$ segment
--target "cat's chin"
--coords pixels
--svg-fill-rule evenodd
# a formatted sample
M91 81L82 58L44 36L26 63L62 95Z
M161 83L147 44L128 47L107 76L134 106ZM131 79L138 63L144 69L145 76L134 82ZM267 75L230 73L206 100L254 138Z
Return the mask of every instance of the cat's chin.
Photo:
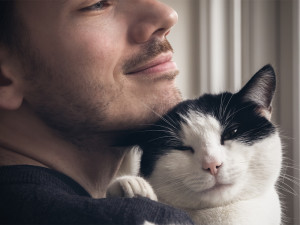
M218 183L213 186L212 187L205 190L202 190L199 194L199 203L196 207L197 209L217 207L231 203L234 199L236 195L237 190L235 185L233 184L222 184Z
M208 189L202 191L201 194L207 194L205 195L212 193L210 194L214 194L214 192L216 192L215 194L217 194L221 192L221 193L223 192L227 192L228 190L228 189L232 188L233 185L231 184L220 184L218 183L216 184L212 187Z
M230 204L238 200L236 196L238 195L239 191L239 186L234 184L222 184L218 183L213 186L207 189L203 190L199 190L197 191L186 188L185 191L182 190L176 194L168 195L165 193L157 193L160 200L161 201L167 204L171 204L176 207L185 209L194 210L199 210L207 208L213 208L222 206Z

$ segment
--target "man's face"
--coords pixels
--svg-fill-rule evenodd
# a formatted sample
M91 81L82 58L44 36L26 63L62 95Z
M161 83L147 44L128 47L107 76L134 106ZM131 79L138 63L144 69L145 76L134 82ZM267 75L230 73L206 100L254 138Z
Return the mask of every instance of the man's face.
M182 98L174 85L174 79L178 72L175 64L171 61L172 53L170 45L165 39L171 27L178 21L176 12L156 0L29 0L25 1L19 0L16 4L16 9L25 28L25 33L22 48L21 60L24 67L24 98L27 104L35 110L49 125L66 133L70 136L85 132L88 134L134 128L152 122L156 117L155 113L162 114L176 104Z

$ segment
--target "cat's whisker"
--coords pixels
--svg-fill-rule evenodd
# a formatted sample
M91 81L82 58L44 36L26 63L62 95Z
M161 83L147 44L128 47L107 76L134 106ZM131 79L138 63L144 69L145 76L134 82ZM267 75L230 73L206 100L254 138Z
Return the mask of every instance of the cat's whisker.
M300 186L299 180L295 180L294 178L289 178L291 177L284 176L283 178L282 176L283 183L285 179L286 180L292 183L297 186Z
M169 127L163 125L157 124L153 124L152 127L159 127L167 130L171 132L173 132L178 129L172 129Z
M155 130L154 129L152 130L144 130L136 131L136 133L142 133L155 132L171 132L167 130L157 130L159 129Z
M278 188L288 193L294 195L292 196L297 196L297 192L289 185L280 180L278 180L278 182L276 186Z
M141 123L137 124L137 126L145 127L153 125L153 123Z
M284 176L288 177L293 178L296 180L300 180L300 179L292 175L290 175L288 174L286 169L282 168L281 173L282 178Z
M233 95L231 95L230 99L228 101L226 107L225 105L224 114L226 111L228 106L232 99Z
M224 93L222 93L221 96L221 101L219 107L219 113L218 114L219 118L222 118L222 113L223 115L222 111L223 107L223 103Z
M224 103L226 99L228 93L226 91L225 94L223 101L222 110L222 115L221 115L222 117L225 113L224 107Z
M284 153L282 156L283 163L285 163L287 165L296 165L296 161L292 159L288 156L284 156L286 155Z
M151 124L151 126L149 126L149 129L147 129L135 131L136 133L140 133L155 132L167 132L172 135L174 135L174 137L177 137L177 134L176 134L174 129L172 129L169 127L157 124ZM161 128L159 129L155 129L155 127Z
M295 177L295 175L285 174L286 176L294 178L297 180L300 180L300 178L299 177Z
M295 160L287 156L282 155L284 156L282 157L284 161L289 161L293 164L297 163L296 162Z
M287 180L291 179L295 181L295 182L299 182L300 180L300 179L292 175L290 175L286 173L284 173L282 172L280 176L280 177L284 179L289 179Z
M176 124L176 123L173 119L172 117L167 114L164 116L168 118L166 119L170 119L169 120L175 127ZM175 129L176 129L177 128L175 128Z
M283 169L291 169L296 171L300 171L300 168L298 167L288 165L284 165L283 163Z
M234 111L234 113L232 113L227 119L226 117L226 121L234 116L239 112L247 108L251 107L250 103L249 105L246 106L241 108L238 110Z
M156 112L151 108L147 105L145 103L141 102L144 106L150 110L163 121L174 128L175 129L177 128L174 126L175 125L170 122L172 121L169 121L165 118L163 118L165 117Z
M162 137L157 137L159 138L152 139L148 141L149 143L152 142L162 139L167 138L171 138L167 141L173 141L178 142L178 139L173 139L176 137L170 136L160 136Z
M280 137L284 140L293 140L291 141L296 140L294 139L296 138L292 137L286 135L280 134Z
M157 132L168 133L173 135L176 136L176 135L175 131L167 129L166 130L162 129L147 129L145 130L137 131L137 133L144 133L153 132Z

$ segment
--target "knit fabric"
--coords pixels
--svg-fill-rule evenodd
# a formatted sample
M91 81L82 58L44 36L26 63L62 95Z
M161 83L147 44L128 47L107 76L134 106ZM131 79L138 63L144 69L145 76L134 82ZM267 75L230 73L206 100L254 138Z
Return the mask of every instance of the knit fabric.
M138 224L142 224L146 221L156 224L192 224L192 222L184 212L166 205L143 198L112 198L94 199L76 182L67 176L56 171L49 169L40 167L23 165L11 166L0 167L0 223L3 224L126 224L131 225Z

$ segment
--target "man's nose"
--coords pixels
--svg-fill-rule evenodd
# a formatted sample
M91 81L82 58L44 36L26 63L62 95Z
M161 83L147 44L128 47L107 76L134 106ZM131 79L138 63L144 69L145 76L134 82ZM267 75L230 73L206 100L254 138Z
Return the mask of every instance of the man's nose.
M148 41L153 38L164 39L166 35L170 32L171 27L172 27L177 23L178 19L178 15L175 10L164 4L156 0L143 0L141 1L135 1L135 6L133 10L132 18L132 22L129 28L130 30L129 35L132 42L139 43L144 43Z

